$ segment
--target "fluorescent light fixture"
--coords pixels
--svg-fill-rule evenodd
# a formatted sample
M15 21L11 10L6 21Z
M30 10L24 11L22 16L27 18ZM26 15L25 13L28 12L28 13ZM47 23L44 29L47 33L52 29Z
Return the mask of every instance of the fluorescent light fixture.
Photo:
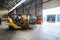
M22 0L11 9L8 11L10 12L19 6L27 0Z

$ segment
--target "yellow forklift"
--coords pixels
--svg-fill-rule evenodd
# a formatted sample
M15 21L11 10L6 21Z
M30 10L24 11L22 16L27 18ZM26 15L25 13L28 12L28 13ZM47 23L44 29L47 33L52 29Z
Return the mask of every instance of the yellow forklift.
M18 15L19 14L15 14L11 12L12 13L8 13L7 17L8 25L9 23L9 28L10 30L17 29L28 29L29 28L29 24L28 19L29 21L28 15L25 14L25 13Z

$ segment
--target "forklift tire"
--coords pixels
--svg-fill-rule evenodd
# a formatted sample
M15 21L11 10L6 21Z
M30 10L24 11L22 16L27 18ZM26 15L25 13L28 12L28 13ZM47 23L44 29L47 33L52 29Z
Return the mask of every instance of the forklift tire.
M11 26L9 26L9 30L13 30L15 29Z

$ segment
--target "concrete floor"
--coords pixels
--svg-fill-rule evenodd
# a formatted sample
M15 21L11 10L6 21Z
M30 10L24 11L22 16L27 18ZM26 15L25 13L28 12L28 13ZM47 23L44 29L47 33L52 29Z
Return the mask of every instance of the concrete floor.
M43 31L42 26L34 25L32 26L34 26L33 30L19 30L9 31L7 30L8 26L5 24L1 25L0 26L0 40L60 40L60 37L54 36L43 32L42 29Z

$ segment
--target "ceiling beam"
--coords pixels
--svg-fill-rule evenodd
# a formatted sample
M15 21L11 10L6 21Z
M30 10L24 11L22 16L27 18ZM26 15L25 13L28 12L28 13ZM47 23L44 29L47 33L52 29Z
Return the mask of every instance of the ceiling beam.
M17 8L19 6L27 0L22 0L11 9L8 11L10 12Z

